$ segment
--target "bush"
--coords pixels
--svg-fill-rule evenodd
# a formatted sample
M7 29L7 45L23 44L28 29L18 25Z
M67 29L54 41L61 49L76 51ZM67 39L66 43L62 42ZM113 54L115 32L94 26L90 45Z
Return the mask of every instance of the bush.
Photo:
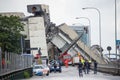
M24 71L24 78L30 78L30 73L29 75L28 71Z

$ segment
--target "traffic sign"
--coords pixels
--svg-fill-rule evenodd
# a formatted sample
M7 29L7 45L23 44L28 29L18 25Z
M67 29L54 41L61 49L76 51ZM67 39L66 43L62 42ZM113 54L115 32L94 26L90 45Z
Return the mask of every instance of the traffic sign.
M120 46L120 40L116 40L116 45L119 46Z

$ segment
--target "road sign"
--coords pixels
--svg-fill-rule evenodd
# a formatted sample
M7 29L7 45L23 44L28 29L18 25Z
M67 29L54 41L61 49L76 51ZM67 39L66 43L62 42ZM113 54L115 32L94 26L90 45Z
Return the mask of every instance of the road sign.
M116 45L119 46L120 46L120 40L116 40Z

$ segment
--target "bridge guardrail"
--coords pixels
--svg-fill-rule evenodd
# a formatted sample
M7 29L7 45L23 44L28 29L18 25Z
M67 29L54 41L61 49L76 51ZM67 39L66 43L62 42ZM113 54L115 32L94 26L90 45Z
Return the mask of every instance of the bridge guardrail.
M120 64L111 63L109 64L98 64L98 71L107 73L115 75L120 75ZM93 69L94 67L92 64L91 68Z

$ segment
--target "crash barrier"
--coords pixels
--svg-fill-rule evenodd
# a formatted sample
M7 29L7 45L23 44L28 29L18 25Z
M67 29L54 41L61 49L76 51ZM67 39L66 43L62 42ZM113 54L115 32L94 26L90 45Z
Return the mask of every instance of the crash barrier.
M23 69L19 70L21 69L16 70L3 74L0 76L0 80L17 80L22 79L29 78L33 76L32 67L30 68Z
M23 77L24 79L25 75L22 73L26 73L27 75L27 72L29 76L32 76L32 65L33 57L29 56L20 55L12 53L7 53L6 51L3 55L2 52L0 52L0 80L8 80L6 79L10 80L14 80L14 77L16 80L16 77L17 79L16 74L17 76L22 78ZM24 75L21 75L22 74ZM10 78L12 79L9 79Z
M102 72L115 75L119 75L120 77L120 64L98 64L97 70L101 72ZM91 68L93 69L94 68L92 64Z

